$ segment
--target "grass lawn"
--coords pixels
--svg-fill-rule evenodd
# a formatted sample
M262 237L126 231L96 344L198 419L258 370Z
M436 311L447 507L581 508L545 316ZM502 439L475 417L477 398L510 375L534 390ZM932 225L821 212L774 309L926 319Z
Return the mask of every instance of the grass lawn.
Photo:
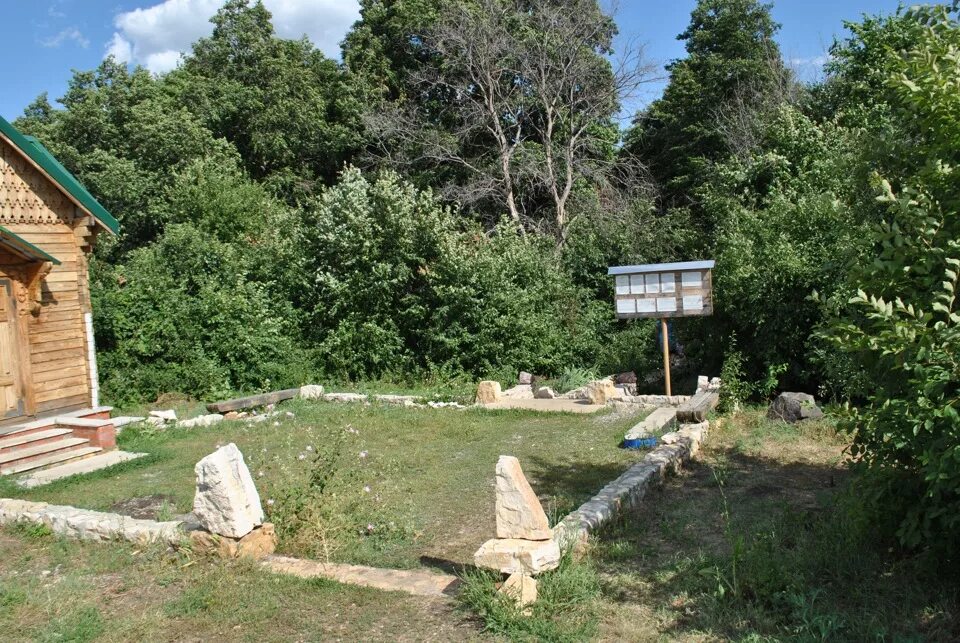
M850 640L951 641L960 639L960 597L954 572L929 556L901 552L879 540L858 505L842 452L845 441L827 421L793 426L768 421L756 410L717 422L697 460L660 490L650 493L638 511L596 537L584 559L541 578L541 597L528 618L496 600L492 577L468 572L467 612L438 601L267 574L249 563L191 558L189 552L173 553L118 544L78 544L25 528L0 530L0 630L36 640L343 640L624 640L715 641ZM190 509L193 462L220 442L233 439L251 456L261 448L265 496L285 484L300 485L313 460L341 463L346 475L330 480L323 498L355 520L376 519L372 534L357 526L336 533L335 557L387 565L443 565L443 561L464 562L493 529L493 463L501 451L519 456L539 493L561 512L581 501L640 455L615 449L620 434L636 418L478 411L416 410L388 407L297 403L279 426L232 423L209 429L129 435L127 447L153 452L153 461L115 473L29 492L32 498L104 508L132 497L168 492L177 511ZM300 460L305 447L325 439L339 446ZM379 530L381 524L406 521L414 527ZM371 486L371 494L345 492L360 483ZM286 547L304 547L293 533Z
M194 464L221 444L236 442L248 461L270 518L278 525L281 551L303 556L390 567L409 567L469 563L478 545L494 535L494 467L499 454L516 455L549 514L556 520L575 508L641 456L617 447L624 431L642 416L605 413L591 416L474 409L414 409L391 406L290 401L278 407L279 415L265 422L226 421L208 428L123 431L120 448L151 454L149 458L128 463L106 473L97 473L28 491L8 491L30 499L102 510L121 510L130 499L161 495L168 503L161 511L161 518L191 511L194 489Z

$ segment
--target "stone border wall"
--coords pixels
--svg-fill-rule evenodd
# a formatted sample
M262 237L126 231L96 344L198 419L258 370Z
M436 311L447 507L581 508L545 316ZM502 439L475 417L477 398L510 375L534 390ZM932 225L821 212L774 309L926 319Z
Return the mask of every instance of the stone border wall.
M175 545L181 543L186 535L179 521L160 522L134 518L122 515L17 499L0 498L0 525L10 525L18 523L45 525L58 535L83 540L102 541L125 540L139 544L157 542Z
M553 537L562 549L581 544L589 535L636 506L646 495L647 490L661 485L668 474L679 470L681 465L697 453L708 432L709 421L698 424L684 424L675 432L662 437L662 444L649 452L643 459L607 485L596 495L556 525Z

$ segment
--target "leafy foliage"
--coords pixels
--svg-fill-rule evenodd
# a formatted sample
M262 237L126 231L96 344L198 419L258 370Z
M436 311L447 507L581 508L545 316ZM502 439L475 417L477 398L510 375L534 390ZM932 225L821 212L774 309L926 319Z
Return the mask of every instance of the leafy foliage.
M906 545L955 543L960 516L960 363L957 358L960 341L960 317L956 295L960 272L960 220L956 211L960 200L956 177L957 141L960 134L957 88L960 70L955 63L960 37L955 11L942 6L910 9L904 17L922 27L916 31L918 38L902 56L889 53L888 101L909 137L913 153L900 156L901 141L888 141L895 163L883 171L895 172L893 180L878 175L879 200L886 208L886 216L872 236L874 260L852 267L852 284L858 291L830 337L865 371L865 405L850 412L847 422L856 431L852 453L885 483L875 489L884 514L899 521L897 534Z

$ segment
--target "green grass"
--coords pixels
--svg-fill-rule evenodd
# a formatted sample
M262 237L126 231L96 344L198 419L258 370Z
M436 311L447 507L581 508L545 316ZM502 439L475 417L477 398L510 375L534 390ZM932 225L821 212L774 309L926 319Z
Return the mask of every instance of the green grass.
M959 589L948 561L933 559L923 553L903 552L878 539L869 517L861 510L851 476L842 465L844 437L836 435L830 421L792 425L768 421L756 410L723 420L722 428L713 432L704 453L681 476L670 481L662 493L650 496L640 512L602 534L591 555L604 580L602 636L616 639L639 621L648 623L650 637L667 635L672 640L812 641L889 640L957 640L960 635Z
M379 640L388 641L443 640L475 640L479 633L446 605L395 593L386 593L320 580L307 580L271 574L246 561L192 560L186 551L175 554L159 548L143 548L121 543L89 543L63 540L50 536L35 539L6 529L0 533L0 639L15 641L203 641Z
M130 499L162 493L173 498L163 517L189 512L193 504L195 463L219 445L234 441L245 455L270 518L279 526L280 550L298 555L391 567L469 563L476 548L494 533L494 467L499 454L516 455L549 514L556 520L572 510L643 455L616 448L625 430L638 419L608 415L543 414L525 411L410 409L386 405L314 403L296 400L279 405L280 415L264 423L226 421L209 428L127 429L120 436L120 448L151 454L147 458L29 491L9 490L30 499L107 511ZM317 472L325 476L323 493L310 495L310 475ZM311 497L306 509L297 503Z
M43 529L20 527L0 530L0 630L27 640L380 640L466 640L577 641L581 640L760 641L864 640L947 641L960 639L956 561L900 551L878 541L842 463L844 440L828 421L792 426L767 421L756 410L716 423L699 458L659 491L650 491L638 511L596 537L581 561L566 557L558 570L540 576L539 602L525 616L496 593L497 575L468 569L458 607L398 594L269 574L250 562L194 559L190 552L61 540ZM104 508L119 500L161 493L174 496L174 511L190 508L194 462L218 443L235 440L251 459L266 497L286 483L299 490L314 458L345 472L330 479L330 502L350 518L395 523L394 530L342 537L334 557L373 564L408 566L465 562L493 530L493 465L500 452L517 454L538 492L557 516L582 500L643 454L615 449L621 434L636 418L482 411L416 410L391 407L297 403L289 405L296 417L252 426L232 422L209 429L127 432L124 446L151 451L152 459L29 492L32 498ZM359 483L370 484L372 493L345 493ZM312 458L296 458L313 444Z

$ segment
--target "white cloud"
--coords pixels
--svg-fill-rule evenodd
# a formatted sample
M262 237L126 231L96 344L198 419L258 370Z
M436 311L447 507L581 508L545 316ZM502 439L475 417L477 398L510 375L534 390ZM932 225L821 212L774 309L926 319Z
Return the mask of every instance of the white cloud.
M74 42L83 48L87 48L90 44L88 39L84 37L77 27L72 26L64 29L57 34L40 42L42 46L50 48L57 48L70 41Z
M819 56L807 57L800 57L790 58L789 62L792 67L822 67L830 60L830 56L826 55L817 55Z
M155 73L162 73L174 68L193 42L211 33L213 27L209 20L222 4L224 0L165 0L155 5L118 14L113 22L117 30L107 47L107 54L113 54L120 60L142 64ZM298 38L306 34L311 41L329 57L338 58L340 42L353 22L359 17L358 0L264 0L265 7L273 14L273 22L278 36L285 38Z

